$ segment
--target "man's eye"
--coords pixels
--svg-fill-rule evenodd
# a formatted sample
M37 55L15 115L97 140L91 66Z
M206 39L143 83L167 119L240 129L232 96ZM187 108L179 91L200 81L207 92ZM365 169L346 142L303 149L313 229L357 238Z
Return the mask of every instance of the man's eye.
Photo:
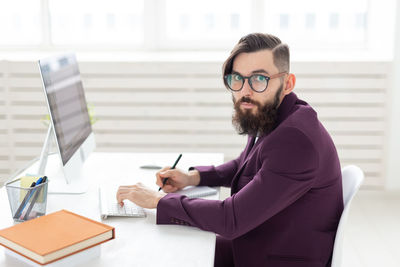
M243 78L239 75L233 75L233 80L237 81L241 81L242 79Z
M266 78L265 77L261 75L257 75L256 78L256 80L262 82L266 80Z

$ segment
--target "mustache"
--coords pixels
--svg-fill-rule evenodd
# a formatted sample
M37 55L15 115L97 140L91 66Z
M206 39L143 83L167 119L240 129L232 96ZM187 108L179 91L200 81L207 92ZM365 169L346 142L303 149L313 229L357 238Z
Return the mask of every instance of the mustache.
M248 103L256 105L257 106L259 107L263 106L259 102L254 100L249 97L245 96L244 96L237 101L235 106L239 107L241 103Z
M257 102L248 97L245 96L243 97L239 100L240 103L244 103L257 104Z

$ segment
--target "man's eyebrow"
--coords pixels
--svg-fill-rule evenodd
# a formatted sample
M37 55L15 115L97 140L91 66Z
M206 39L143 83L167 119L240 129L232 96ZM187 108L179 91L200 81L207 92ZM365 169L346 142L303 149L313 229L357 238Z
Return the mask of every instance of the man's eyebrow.
M254 73L264 73L269 74L268 71L267 71L263 69L258 69L251 72Z
M269 75L269 72L263 69L258 69L251 72L252 73L264 73ZM232 70L232 73L235 74L239 74L241 75L238 71Z

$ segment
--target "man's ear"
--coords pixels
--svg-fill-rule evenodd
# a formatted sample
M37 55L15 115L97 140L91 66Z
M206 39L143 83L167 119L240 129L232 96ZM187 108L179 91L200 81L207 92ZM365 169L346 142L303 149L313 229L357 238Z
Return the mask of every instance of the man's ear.
M289 73L285 80L285 85L283 89L283 94L286 95L287 95L292 92L295 86L296 80L295 74Z

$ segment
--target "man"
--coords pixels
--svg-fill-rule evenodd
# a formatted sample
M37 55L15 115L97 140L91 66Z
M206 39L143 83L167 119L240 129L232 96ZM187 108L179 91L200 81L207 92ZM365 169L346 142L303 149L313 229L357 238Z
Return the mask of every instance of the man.
M118 201L129 199L139 205L148 208L157 208L157 224L172 224L177 223L194 226L217 234L215 266L279 266L314 267L330 266L333 244L338 224L343 208L341 169L336 150L331 138L318 119L315 111L305 102L299 99L292 91L295 85L295 76L289 72L289 48L275 36L257 33L244 36L235 47L223 66L224 84L232 93L235 113L232 120L239 133L248 135L248 141L244 150L238 158L219 166L201 166L193 168L187 172L167 167L157 173L157 183L160 187L164 178L170 178L163 188L165 192L173 192L188 185L231 186L231 196L224 201L197 199L192 199L173 193L159 193L148 189L140 184L120 188L117 194Z

